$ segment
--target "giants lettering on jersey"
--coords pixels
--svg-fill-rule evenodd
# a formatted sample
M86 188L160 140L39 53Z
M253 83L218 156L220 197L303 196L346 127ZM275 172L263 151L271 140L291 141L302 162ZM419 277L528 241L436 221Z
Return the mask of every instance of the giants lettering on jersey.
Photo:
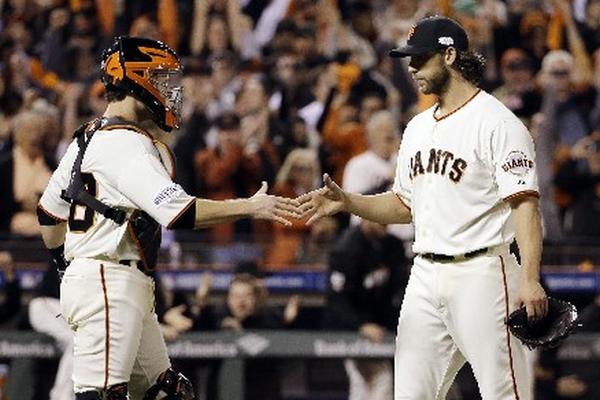
M520 151L512 151L507 156L502 164L502 168L504 172L509 172L515 175L519 176L523 176L529 172L533 168L534 164L533 161L529 160L526 154Z
M432 148L426 156L428 158L426 166L422 159L423 157L421 151L417 151L414 156L410 158L410 172L409 176L411 180L417 176L426 173L433 173L448 177L448 178L457 184L461 179L467 166L467 162L464 159L455 157L454 154L448 151Z

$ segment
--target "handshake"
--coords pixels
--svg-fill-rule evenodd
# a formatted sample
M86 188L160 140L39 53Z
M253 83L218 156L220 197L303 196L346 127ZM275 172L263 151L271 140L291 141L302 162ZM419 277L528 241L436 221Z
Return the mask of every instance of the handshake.
M269 195L267 193L267 183L263 182L261 188L249 199L251 206L250 218L272 220L287 226L292 224L290 219L303 219L308 217L306 224L310 225L321 218L334 214L340 211L346 211L347 196L345 192L330 178L328 174L324 174L323 178L324 182L324 186L293 199L284 197Z

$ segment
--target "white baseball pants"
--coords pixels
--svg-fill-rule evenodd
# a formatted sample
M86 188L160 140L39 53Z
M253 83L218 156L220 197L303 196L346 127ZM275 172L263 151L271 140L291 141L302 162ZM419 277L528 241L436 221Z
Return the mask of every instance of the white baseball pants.
M142 398L144 393L155 381L159 374L170 366L166 348L154 309L154 281L135 267L92 259L76 259L68 267L61 284L61 305L64 316L74 334L74 353L73 380L76 393L92 390L102 390L119 383L129 382L129 391L133 400Z
M513 310L518 288L520 269L515 258L503 247L482 256L460 262L438 263L416 256L400 314L396 343L395 366L395 400L443 400L456 374L467 360L472 366L483 400L532 400L531 374L526 358L526 349L518 340L510 335L504 322L507 315Z

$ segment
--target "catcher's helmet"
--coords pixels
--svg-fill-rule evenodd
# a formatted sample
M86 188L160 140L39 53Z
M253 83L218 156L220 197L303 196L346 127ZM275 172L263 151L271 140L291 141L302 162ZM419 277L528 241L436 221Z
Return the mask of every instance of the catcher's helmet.
M144 104L151 114L154 122L163 130L170 131L174 128L178 129L182 103L182 88L180 84L182 72L181 62L175 52L162 42L151 39L121 36L116 38L112 46L103 52L101 66L101 79L108 91L121 91L136 98Z

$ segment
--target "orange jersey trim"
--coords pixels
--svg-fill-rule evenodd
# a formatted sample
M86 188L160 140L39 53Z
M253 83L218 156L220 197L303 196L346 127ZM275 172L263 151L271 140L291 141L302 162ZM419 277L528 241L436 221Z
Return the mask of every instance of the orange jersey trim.
M503 201L509 202L523 197L533 197L538 198L540 197L539 192L538 192L534 190L524 190L526 191L521 191L510 195L504 198L503 197Z

